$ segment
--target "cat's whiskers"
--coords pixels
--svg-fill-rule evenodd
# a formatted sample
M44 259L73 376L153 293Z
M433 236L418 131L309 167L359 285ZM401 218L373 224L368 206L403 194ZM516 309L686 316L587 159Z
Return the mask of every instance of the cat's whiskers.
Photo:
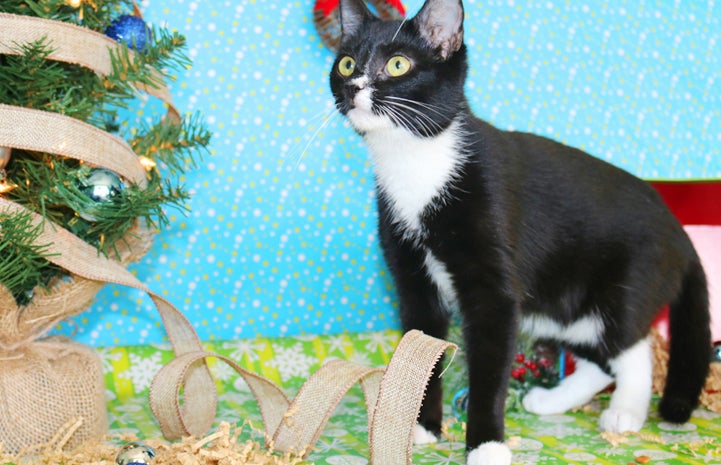
M392 95L389 95L384 98L391 100L401 101L410 104L426 109L441 116L446 117L448 112L442 110L450 110L450 107L445 107L426 103L415 100L410 99Z
M398 27L391 40L391 42L395 41L402 28L406 22L407 21L407 17L404 17Z
M418 128L415 127L420 125L421 133L424 134L430 134L430 129L424 121L416 119L416 120L413 119L399 108L393 105L385 104L378 107L384 109L384 114L401 127L412 133L418 132Z
M413 132L414 121L418 125L421 133L426 136L430 136L442 130L443 126L438 123L425 113L419 109L407 104L399 102L404 100L411 103L420 103L412 100L404 99L395 99L399 101L393 101L389 98L383 100L383 107L388 109L398 120L402 119L404 122L403 127Z
M295 163L296 170L300 166L301 162L309 147L319 134L340 112L337 108L334 107L330 112L322 112L311 119L311 121L318 118L322 118L322 122L308 138L306 143L298 154ZM289 154L294 152L296 150L293 149L289 150ZM295 147L299 147L300 142L295 145Z

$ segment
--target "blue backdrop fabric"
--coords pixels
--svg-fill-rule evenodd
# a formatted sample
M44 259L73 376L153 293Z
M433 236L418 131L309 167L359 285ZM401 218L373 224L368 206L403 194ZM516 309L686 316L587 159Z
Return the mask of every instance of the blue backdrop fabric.
M175 103L183 111L202 113L214 135L210 151L184 181L192 194L189 215L170 210L172 224L157 235L153 249L132 270L140 279L181 308L204 340L380 330L397 327L395 295L377 240L374 181L364 145L335 111L327 82L333 55L321 42L313 26L312 1L223 1L147 0L140 4L146 21L178 30L187 37L193 68L179 73L171 87ZM713 1L474 1L466 0L466 41L471 55L467 94L476 114L502 128L533 131L581 148L644 178L673 180L721 178L721 4ZM143 293L108 285L99 295L95 304L60 332L74 332L77 340L96 346L159 343L166 337L151 301ZM154 118L164 110L150 99L128 113L128 119ZM410 15L420 8L421 0L405 2Z

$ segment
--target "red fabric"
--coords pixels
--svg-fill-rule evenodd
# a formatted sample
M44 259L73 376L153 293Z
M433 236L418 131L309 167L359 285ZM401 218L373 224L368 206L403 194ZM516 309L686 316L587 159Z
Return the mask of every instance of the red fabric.
M712 181L687 181L651 182L652 186L660 193L666 203L682 224L687 225L721 225L721 181Z
M698 225L721 226L721 180L706 180L704 181L655 181L650 183L661 195L666 203L682 224L687 225ZM668 306L664 306L653 324L668 338Z
M340 0L316 0L313 10L321 10L324 16L330 15L333 10L338 6Z
M321 10L324 16L330 15L334 9L338 7L339 0L316 0L313 10ZM402 4L401 0L387 0L387 3L394 7L402 16L405 16L405 10Z
M405 16L405 10L401 0L387 0L387 4L388 3L394 7L402 16Z

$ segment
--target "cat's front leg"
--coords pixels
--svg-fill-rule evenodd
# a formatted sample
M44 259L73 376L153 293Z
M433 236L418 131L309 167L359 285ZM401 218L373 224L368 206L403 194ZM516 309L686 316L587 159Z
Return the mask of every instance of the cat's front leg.
M398 289L401 296L400 313L402 325L404 332L414 329L420 330L431 336L442 339L447 336L449 321L448 313L441 305L434 285L421 276L405 276L400 283L396 280ZM440 437L443 416L442 405L443 398L442 383L439 375L442 371L445 357L441 356L435 367L427 385L425 394L418 418L418 423L414 430L414 444L424 444L434 442ZM409 280L416 283L410 285Z
M466 448L468 452L467 461L468 465L511 465L511 451L504 441L505 402L507 394L510 368L515 345L518 309L511 299L493 292L476 293L475 298L468 304L461 303L465 326L464 333L468 363L469 385L469 398L467 414Z
M426 252L414 244L392 236L393 230L381 228L381 239L387 263L393 275L400 302L399 310L402 328L404 332L415 329L442 340L447 336L450 316L440 296L438 287L432 280L425 265ZM418 417L418 423L414 431L414 443L419 444L434 442L440 437L442 422L442 385L439 375L442 371L443 356L436 365L427 386L425 396Z

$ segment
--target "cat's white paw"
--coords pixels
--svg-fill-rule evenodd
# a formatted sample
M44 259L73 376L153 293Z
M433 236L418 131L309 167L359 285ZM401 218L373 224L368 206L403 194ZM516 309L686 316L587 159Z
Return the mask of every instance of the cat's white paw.
M523 398L522 403L525 409L529 412L539 415L551 415L564 413L565 409L558 405L557 397L553 391L542 387L534 387Z
M487 442L472 450L467 457L467 465L510 465L512 456L510 449L506 444L499 442Z
M416 424L413 430L413 443L417 445L433 443L437 442L438 438L432 433L426 430L422 425Z
M627 431L636 432L642 428L645 421L645 416L632 411L619 409L610 408L602 412L599 422L601 429L604 431L619 433L623 433Z

